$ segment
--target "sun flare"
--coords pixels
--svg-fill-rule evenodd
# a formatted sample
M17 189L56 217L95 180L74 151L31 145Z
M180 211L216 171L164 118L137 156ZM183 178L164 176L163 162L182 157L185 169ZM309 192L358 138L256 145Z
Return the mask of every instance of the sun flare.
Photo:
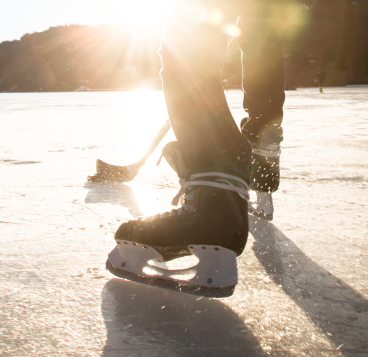
M135 0L128 3L122 2L121 8L121 12L122 20L119 22L122 24L129 25L133 31L143 31L163 26L165 20L167 4L167 0L159 0L155 1L149 0Z

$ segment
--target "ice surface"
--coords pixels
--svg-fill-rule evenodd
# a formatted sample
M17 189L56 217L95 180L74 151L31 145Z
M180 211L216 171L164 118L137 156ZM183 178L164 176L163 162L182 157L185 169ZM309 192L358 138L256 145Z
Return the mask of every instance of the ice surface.
M7 356L227 356L368 356L368 248L367 244L368 180L368 87L345 88L326 88L322 95L316 87L287 92L281 162L281 187L274 196L275 216L272 224L250 216L251 234L245 251L238 260L239 283L233 296L225 299L207 299L115 279L104 269L107 255L114 246L113 233L124 220L144 214L153 214L168 208L178 188L177 177L163 159L161 166L155 166L162 146L174 138L171 131L132 183L107 185L86 182L87 175L95 173L95 160L99 158L113 164L129 164L138 159L167 117L162 92L0 93L0 231L0 356ZM226 91L230 106L237 121L243 116L241 91Z

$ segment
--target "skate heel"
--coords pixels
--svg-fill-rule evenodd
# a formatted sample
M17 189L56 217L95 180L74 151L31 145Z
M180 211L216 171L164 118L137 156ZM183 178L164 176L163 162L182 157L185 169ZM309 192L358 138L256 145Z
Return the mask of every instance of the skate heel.
M173 270L166 268L161 254L152 247L129 241L121 241L117 240L117 245L109 254L108 259L115 268L124 272L128 272L141 277L152 278L157 278L187 285L199 286L211 288L223 288L237 285L238 280L237 271L236 254L231 250L219 246L207 245L189 245L188 248L190 253L198 258L198 263L190 268ZM154 265L160 262L160 266Z

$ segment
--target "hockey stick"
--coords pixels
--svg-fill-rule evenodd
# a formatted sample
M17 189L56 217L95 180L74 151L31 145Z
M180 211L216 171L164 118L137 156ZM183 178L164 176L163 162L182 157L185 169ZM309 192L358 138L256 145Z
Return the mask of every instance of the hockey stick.
M150 144L147 150L141 158L136 162L130 165L126 166L111 165L97 158L96 165L96 174L92 176L88 176L88 181L93 182L113 181L124 182L131 181L138 174L139 170L145 163L150 156L157 147L169 130L171 126L168 118L154 138Z

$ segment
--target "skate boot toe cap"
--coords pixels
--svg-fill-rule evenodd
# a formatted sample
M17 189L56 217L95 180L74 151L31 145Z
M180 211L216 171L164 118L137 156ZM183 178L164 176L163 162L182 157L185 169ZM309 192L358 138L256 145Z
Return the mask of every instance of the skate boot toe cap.
M120 239L118 240L122 240L126 239L129 240L133 226L134 221L129 221L120 225L120 226L116 232L115 235L115 240Z

